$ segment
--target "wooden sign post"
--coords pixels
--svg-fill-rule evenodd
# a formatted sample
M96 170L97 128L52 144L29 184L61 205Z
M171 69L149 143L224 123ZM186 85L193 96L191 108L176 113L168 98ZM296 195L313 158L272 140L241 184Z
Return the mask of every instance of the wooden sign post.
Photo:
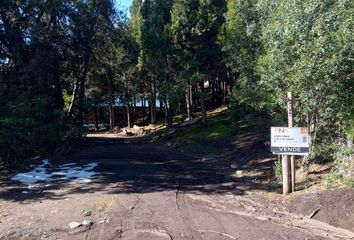
M288 127L293 127L293 110L292 93L290 92L287 93L288 109ZM295 177L296 171L295 162L295 158L292 154L292 156L290 156L291 168L291 192L295 192Z
M293 121L294 123L293 114L293 110L292 93L290 92L287 93L288 117L288 127L293 127ZM290 156L291 168L291 192L295 192L295 179L296 175L295 158L292 154L292 156Z
M292 162L292 171L290 171L290 156L294 157L295 155L302 156L309 154L309 132L307 127L271 127L271 151L275 154L282 154L282 164L283 186L283 192L286 196L286 194L290 193L290 190L294 190L295 186L295 162L293 157ZM290 182L294 183L290 186ZM290 179L291 175L292 176L291 181Z
M292 93L288 91L287 96L288 118L288 127L271 127L271 150L273 154L277 154L282 155L282 164L283 186L283 194L285 195L291 192L295 192L295 179L296 175L295 160L295 156L301 156L308 155L310 151L309 144L309 132L307 127L293 127L294 124L293 111Z
M289 170L289 159L287 155L282 155L282 167L283 185L283 194L286 195L290 192L290 188L289 175L290 171Z

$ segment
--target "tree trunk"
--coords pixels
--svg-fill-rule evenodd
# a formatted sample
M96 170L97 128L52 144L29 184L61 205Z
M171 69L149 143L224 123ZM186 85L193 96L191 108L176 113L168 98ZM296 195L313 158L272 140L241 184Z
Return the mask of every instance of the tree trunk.
M142 110L143 118L145 121L146 113L146 102L145 98L142 98Z
M191 117L194 118L195 106L195 104L193 100L193 86L191 83L189 86L189 99L190 105Z
M160 115L163 119L164 113L164 108L163 110L164 106L164 102L160 99L159 104L160 102Z
M89 65L91 53L91 49L92 48L88 47L87 48L85 51L84 63L83 70L80 80L79 95L79 118L78 118L81 125L83 125L84 109L85 91L85 87L87 74L89 69Z
M187 112L188 120L191 120L193 117L193 113L192 115L193 109L192 111L193 107L193 102L191 94L192 96L192 86L190 85L189 84L186 90L186 100Z
M55 74L54 81L55 81L54 84L54 108L60 110L62 110L64 106L64 101L62 91L62 86L60 77L60 73L58 70L53 74Z
M112 131L115 125L115 112L114 107L115 103L113 95L113 84L111 79L109 79L108 82L108 89L109 107L109 112L110 126L110 130Z
M136 121L137 113L136 99L136 95L134 92L133 97L133 122L135 122Z
M211 76L209 79L209 88L210 88L212 93L211 94L211 105L212 107L216 107L217 104L215 103L217 102L216 97L216 88L214 80L213 81Z
M222 104L224 105L226 102L226 95L227 97L226 92L226 82L224 78L223 79L223 80L221 84L222 88Z
M95 128L97 132L99 128L98 124L99 126L99 121L98 117L99 113L98 115L99 107L100 106L96 106L95 113Z
M127 117L127 127L130 128L131 128L131 123L130 110L130 106L128 101L126 110L127 112L126 111Z
M150 80L150 108L151 120L151 124L156 124L156 90L155 81Z
M227 72L227 85L225 82L226 99L225 99L227 104L228 110L230 107L230 96L232 95L233 83L234 83L233 79L234 77L232 72L231 69L228 69Z
M109 116L110 122L109 120L110 124L110 130L112 131L115 125L115 121L114 114L115 116L114 110L115 112L114 107L114 105L110 103L109 108Z
M173 123L173 113L171 105L169 101L167 100L164 105L165 105L166 117L166 121L167 127L172 127Z
M187 119L190 120L192 119L191 109L191 105L189 101L189 89L187 89L186 92L185 97L186 95L186 101Z
M154 78L153 85L153 102L152 107L153 105L153 124L156 124L157 122L157 111L156 100L157 102L156 93L156 81Z
M68 111L68 116L71 117L72 115L74 103L77 95L78 95L79 85L79 80L77 80L74 86L73 91L73 92L70 104Z
M207 121L206 106L205 95L204 82L200 82L199 84L200 88L200 101L202 116L202 126L205 128L207 128Z

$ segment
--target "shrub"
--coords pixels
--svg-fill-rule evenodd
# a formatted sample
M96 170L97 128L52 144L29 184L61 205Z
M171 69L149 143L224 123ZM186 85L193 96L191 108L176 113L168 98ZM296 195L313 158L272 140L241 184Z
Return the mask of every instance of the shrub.
M338 182L344 184L344 185L349 187L354 188L354 155L353 144L349 142L346 144L338 144L338 148L335 155L334 159L334 167L333 167L331 172L327 177L326 182L325 180L325 185L328 189L330 187L334 184L332 183Z
M83 133L82 129L77 126L62 112L58 110L54 110L49 107L45 100L41 99L30 101L25 101L15 104L9 104L4 115L0 119L0 161L3 167L8 167L15 164L20 160L27 159L35 156L48 155L55 153L62 153L69 150L72 143L81 138Z
M275 177L278 183L282 183L282 165L281 156L279 155L277 160L274 163L273 169L274 171Z

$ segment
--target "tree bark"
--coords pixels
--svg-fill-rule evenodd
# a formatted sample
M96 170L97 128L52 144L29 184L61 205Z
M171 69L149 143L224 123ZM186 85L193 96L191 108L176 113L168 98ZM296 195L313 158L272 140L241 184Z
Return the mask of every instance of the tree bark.
M97 132L99 128L98 124L99 126L99 121L98 117L99 113L98 115L99 107L100 106L96 106L95 111L95 128Z
M88 73L90 60L91 52L91 47L87 47L85 51L84 58L84 63L83 70L82 74L80 78L79 93L79 115L78 119L81 125L83 125L84 111L85 90L86 78Z
M146 113L146 102L145 98L142 98L142 110L143 118L145 121Z
M185 95L186 99L186 104L187 116L188 120L191 120L192 118L191 106L190 97L190 88L188 85L188 89L187 87Z
M130 128L131 128L131 124L130 109L130 105L128 101L126 109L127 113L126 111L127 117L127 127Z
M79 84L79 80L77 80L74 86L73 90L73 94L72 96L70 105L68 111L68 116L71 117L72 115L74 103L76 99L77 94L78 96Z
M108 82L108 89L109 107L109 112L110 126L110 130L112 131L115 125L115 112L114 105L115 105L113 93L113 86L112 79L109 79Z
M222 100L222 104L225 104L226 102L226 95L227 97L226 93L227 89L226 91L226 82L224 78L221 84L222 84L222 91L223 95Z
M167 127L172 127L173 123L173 111L170 103L167 99L165 103L164 106L165 104L166 117L166 121Z
M151 124L156 124L156 90L155 81L151 80L150 81L150 108L151 120Z
M205 128L207 128L207 121L206 106L205 95L204 82L200 82L199 84L200 88L200 101L202 116L202 126Z
M133 97L133 122L135 122L136 121L137 113L136 99L136 95L134 92Z
M192 84L190 84L189 87L189 99L191 111L191 117L194 118L195 106L195 104L193 100L193 89L194 89Z
M212 77L209 77L209 87L211 90L211 103L212 107L216 107L217 103L215 102L217 102L216 89L216 85L214 81L213 79L212 81Z
M84 110L85 91L85 87L87 75L88 74L91 57L92 51L92 42L94 35L95 23L90 23L88 31L87 40L84 51L83 55L84 59L83 68L82 74L80 78L79 99L79 118L78 118L81 125L83 124Z
M160 105L160 115L163 119L164 113L164 104L163 100L160 99L159 101Z
M157 95L156 90L156 81L154 78L153 85L153 105L152 103L153 109L153 124L156 124L157 122L157 111L156 100L157 102L156 93Z

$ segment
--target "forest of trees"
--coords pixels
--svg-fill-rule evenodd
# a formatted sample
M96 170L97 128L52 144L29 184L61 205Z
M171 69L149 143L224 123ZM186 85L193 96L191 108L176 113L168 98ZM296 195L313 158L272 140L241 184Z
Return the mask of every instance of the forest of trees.
M133 0L129 18L115 8L112 0L62 0L58 1L42 0L2 0L0 7L0 161L6 164L37 155L64 151L81 136L84 112L95 111L99 105L106 104L109 110L110 128L115 126L114 107L118 98L128 110L128 126L133 125L133 112L137 98L149 103L149 120L153 125L158 121L156 101L159 101L167 126L172 126L174 115L182 113L193 119L196 112L200 112L203 126L208 127L207 110L229 103L233 117L240 118L250 112L258 112L271 117L275 124L285 124L286 110L286 91L292 91L295 99L295 126L309 126L312 139L314 156L318 158L334 159L339 154L347 154L353 143L354 129L354 2L350 0L242 0Z

